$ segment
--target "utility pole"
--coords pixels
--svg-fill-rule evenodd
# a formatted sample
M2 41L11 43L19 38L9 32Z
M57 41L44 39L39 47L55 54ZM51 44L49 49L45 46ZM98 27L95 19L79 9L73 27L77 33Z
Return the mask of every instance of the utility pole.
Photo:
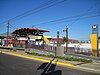
M8 19L7 31L7 42L6 43L8 47L8 43L9 31L9 27L10 23Z
M66 53L68 49L68 26L66 26Z
M62 31L65 32L66 32L66 53L68 49L68 27L67 25L65 30Z
M57 48L59 45L59 31L57 31Z
M99 57L99 43L98 32L98 24L97 26L97 57Z
M57 49L59 46L59 31L57 31L57 46L55 50L55 58L57 54Z

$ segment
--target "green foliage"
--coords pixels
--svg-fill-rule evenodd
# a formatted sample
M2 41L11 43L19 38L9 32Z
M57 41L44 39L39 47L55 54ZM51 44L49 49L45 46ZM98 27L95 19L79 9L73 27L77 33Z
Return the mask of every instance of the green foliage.
M68 39L65 38L67 37L62 37L61 44L64 44Z
M12 50L14 48L6 47L0 47L0 49L7 49Z
M55 56L50 54L49 55L41 54L40 54L33 52L32 53L26 52L28 54L39 56L47 57L51 58L55 58L53 57L60 59L68 61L75 61L87 63L92 63L92 60L89 60L80 58L68 57Z

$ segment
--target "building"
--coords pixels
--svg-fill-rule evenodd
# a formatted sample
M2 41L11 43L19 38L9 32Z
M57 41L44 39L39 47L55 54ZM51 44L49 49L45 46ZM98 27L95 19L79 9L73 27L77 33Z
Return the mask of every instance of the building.
M55 43L57 43L58 40L59 42L63 39L62 38L56 39L58 38L52 38L52 42ZM78 40L68 39L68 43L78 43Z
M78 43L80 41L72 39L68 39L68 43Z
M35 45L42 45L48 43L49 43L48 38L52 38L49 36L43 36L43 33L48 32L50 31L46 30L35 28L19 28L21 29L17 29L11 33L10 32L7 40L7 33L4 33L0 35L0 45L7 46L10 44L13 44L15 46L22 47L26 47L26 45L30 44L30 45L34 44Z
M31 44L38 45L43 45L44 43L44 38L43 33L48 32L50 32L48 30L44 30L36 28L21 28L19 29L18 29L12 32L13 36L14 36L13 41L15 45L16 43L17 47L19 44L25 46L27 44L33 45Z
M8 36L8 42L7 39L7 33L4 33L0 34L0 45L3 46L8 46L6 45L12 42L12 37L13 39L12 33L9 33Z

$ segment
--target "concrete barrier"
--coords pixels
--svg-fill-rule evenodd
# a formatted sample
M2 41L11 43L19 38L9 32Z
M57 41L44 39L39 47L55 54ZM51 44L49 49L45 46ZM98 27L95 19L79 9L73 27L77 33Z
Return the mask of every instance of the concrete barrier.
M64 47L60 47L62 46L58 47L57 46L56 52L56 56L64 56Z

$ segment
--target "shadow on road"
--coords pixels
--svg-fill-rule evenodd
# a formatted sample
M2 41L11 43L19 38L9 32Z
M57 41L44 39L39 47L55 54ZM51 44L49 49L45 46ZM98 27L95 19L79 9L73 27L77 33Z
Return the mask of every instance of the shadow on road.
M53 65L52 62L53 61L56 59L54 58L48 63L43 63L36 69L39 70L43 70L41 74L42 75L61 75L62 73L62 71L60 70L55 70L58 59Z

